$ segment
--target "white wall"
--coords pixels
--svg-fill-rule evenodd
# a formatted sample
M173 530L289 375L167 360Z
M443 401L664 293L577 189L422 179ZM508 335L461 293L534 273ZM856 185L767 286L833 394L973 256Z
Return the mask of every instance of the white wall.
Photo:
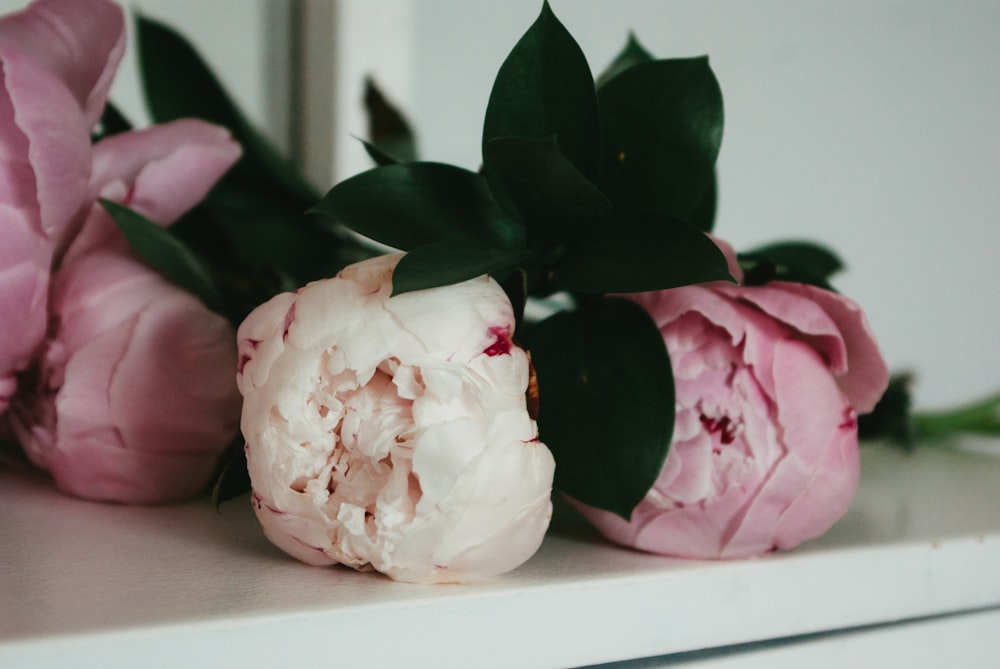
M722 86L726 108L726 129L719 163L721 196L717 232L741 247L781 237L807 237L824 241L842 253L850 267L836 285L864 305L892 367L918 370L917 403L924 408L961 402L1000 387L1000 294L995 267L1000 243L1000 6L994 1L812 0L619 0L591 1L551 0L555 12L579 40L595 71L604 67L623 42L630 26L657 56L684 56L708 53ZM410 108L426 157L477 167L481 119L496 68L541 7L540 0L473 3L462 0L415 1Z

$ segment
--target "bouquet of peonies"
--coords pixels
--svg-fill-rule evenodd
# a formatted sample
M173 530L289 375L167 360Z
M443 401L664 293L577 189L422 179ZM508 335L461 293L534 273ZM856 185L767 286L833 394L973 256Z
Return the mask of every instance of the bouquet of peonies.
M828 285L841 262L824 247L804 242L779 243L739 254L714 234L715 163L722 137L722 96L707 58L657 60L633 39L596 81L579 47L547 5L498 70L484 121L481 172L416 159L405 122L365 144L377 167L338 183L321 198L245 119L190 46L167 27L140 18L137 41L154 127L136 130L105 99L124 46L124 15L110 0L38 0L23 12L0 18L0 140L5 148L0 286L0 420L30 462L51 473L57 488L85 499L154 504L193 496L215 480L218 500L245 492L272 543L309 565L341 564L415 582L462 582L491 577L517 567L537 550L548 526L555 487L610 540L639 549L688 558L733 558L793 547L826 531L847 510L857 486L859 415L873 411L888 386L888 371L860 308ZM906 406L892 393L894 412L875 412L881 425L898 425ZM402 252L383 255L346 229ZM367 101L394 113L372 87Z

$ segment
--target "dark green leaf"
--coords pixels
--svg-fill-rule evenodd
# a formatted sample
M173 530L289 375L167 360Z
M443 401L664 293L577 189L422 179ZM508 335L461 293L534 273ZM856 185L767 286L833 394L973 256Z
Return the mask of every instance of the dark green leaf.
M384 154L396 157L398 162L411 162L417 160L417 149L414 135L409 124L400 111L387 99L371 77L365 77L364 104L368 121L368 136L370 144Z
M912 408L911 389L913 378L908 372L893 375L885 392L871 413L858 417L858 437L864 439L887 439L909 451L913 450L916 440L915 428L911 412Z
M594 84L586 59L578 44L555 16L546 1L538 18L516 45L500 68L492 89L485 116L482 142L484 154L490 140L500 137L547 138L555 136L563 152L582 173L590 178L596 177L600 159L600 121Z
M807 241L785 241L762 246L739 254L741 261L770 261L780 268L784 267L823 279L828 279L845 267L842 261L831 249L816 243Z
M559 313L527 330L525 343L531 352L538 379L539 395L539 435L552 451L556 461L555 486L580 501L615 513L627 519L657 478L667 454L673 430L674 414L674 392L670 363L661 334L644 309L626 300L613 298L586 304L576 311Z
M611 212L611 205L606 196L598 189L563 155L555 141L548 139L499 138L490 141L486 148L487 173L494 193L501 189L505 196L496 198L511 205L511 213L525 224L529 245L535 249L545 248L578 236Z
M718 179L717 174L713 169L713 173L709 181L701 200L689 218L689 223L695 227L705 232L711 232L714 227L718 197Z
M706 57L690 59L662 60L635 65L608 82L599 92L604 135L603 164L599 184L618 209L651 210L689 221L709 186L722 138L723 114L721 91Z
M403 163L374 168L339 183L310 211L325 216L383 244L403 250L409 250L427 243L444 240L475 241L497 248L524 248L524 229L505 214L495 202L482 175L449 165L434 163Z
M201 262L186 246L166 230L127 207L118 203L101 199L101 203L120 229L138 256L170 281L200 298L205 305L218 312L222 313L222 301L210 275Z
M527 251L488 248L479 244L462 241L445 240L416 247L401 258L393 273L393 295L453 284L480 276L512 268L525 261L529 255Z
M740 256L740 264L743 271L743 277L742 284L746 286L761 286L773 281L781 281L805 284L831 291L836 292L832 285L822 277L796 267L776 264L769 259L753 260Z
M618 75L635 65L655 60L652 54L643 47L632 32L630 32L625 46L617 55L602 74L598 78L596 83L599 88Z
M361 141L366 152L377 166L382 166L395 164L403 162L394 156L387 153L371 143L367 141L358 139Z
M650 291L715 280L732 280L725 256L708 236L688 224L656 214L644 212L616 212L605 227L598 229L570 245L564 257L555 263L551 277L553 283L563 289L576 291L610 293Z
M299 211L318 200L318 193L304 179L298 171L243 115L198 53L181 35L162 23L140 16L137 21L137 37L140 69L147 103L154 121L161 123L188 117L200 118L227 128L244 149L244 155L235 168L237 177L255 183L257 187L278 188L299 202ZM252 196L253 191L247 188L246 193Z

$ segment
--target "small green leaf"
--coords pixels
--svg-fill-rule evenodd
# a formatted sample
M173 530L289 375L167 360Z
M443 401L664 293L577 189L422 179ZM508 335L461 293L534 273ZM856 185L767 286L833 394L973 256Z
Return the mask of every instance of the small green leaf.
M761 246L739 254L741 261L770 261L780 268L783 267L826 280L844 268L842 260L830 249L822 245L808 241L785 241Z
M102 199L101 204L112 218L139 257L170 281L198 297L212 310L222 313L222 301L209 273L198 258L180 241L163 228L127 207L118 203Z
M393 273L393 295L453 284L483 275L510 269L525 261L530 254L526 251L488 248L478 244L463 241L445 240L419 246L410 251L401 258Z
M498 138L490 141L486 148L487 171L493 191L503 190L503 196L496 199L511 204L512 214L525 224L529 246L538 249L561 243L580 235L599 220L611 214L611 205L607 197L582 174L562 153L553 139Z
M662 60L635 65L608 82L599 91L604 135L603 164L599 184L617 208L655 211L689 221L709 186L722 138L723 114L721 91L706 57L701 58Z
M626 519L656 480L669 450L674 420L674 390L670 363L661 334L646 312L628 300L612 298L585 304L575 311L558 313L525 332L525 343L532 355L539 386L539 436L554 453L556 463L555 486L580 501L615 513Z
M599 88L618 75L635 65L655 60L654 56L641 45L635 35L630 30L626 45L597 79L597 87Z
M147 105L155 122L161 123L188 117L199 118L228 128L245 153L234 169L233 178L255 183L255 187L278 188L299 202L299 211L318 200L318 194L299 172L244 116L199 54L182 35L160 22L140 16L137 20L137 40L139 48L139 62ZM253 194L253 189L245 189L247 193Z
M310 211L327 217L379 242L398 249L409 250L427 243L444 240L475 241L497 248L524 248L524 229L508 217L495 202L483 176L451 165L418 162L389 165L374 168L339 183Z
M551 277L553 283L563 289L584 292L617 293L656 290L715 280L732 280L725 256L707 235L686 223L648 212L616 212L605 227L598 229L568 246L565 256L555 263Z
M599 168L600 154L600 121L595 88L585 56L577 43L555 16L546 1L539 17L518 42L500 68L492 89L485 116L482 141L483 155L490 140L500 137L546 138L555 136L566 156L586 176L594 178Z
M385 96L371 76L365 78L364 96L363 100L368 120L368 136L370 144L381 153L399 158L396 162L411 162L417 160L417 151L415 138L409 123L398 109Z

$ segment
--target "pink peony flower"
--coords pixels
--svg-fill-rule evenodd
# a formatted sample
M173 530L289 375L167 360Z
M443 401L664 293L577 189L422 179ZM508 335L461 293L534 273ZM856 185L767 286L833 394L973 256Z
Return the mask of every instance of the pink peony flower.
M676 392L676 422L670 451L655 484L626 521L611 513L576 503L577 508L607 537L626 546L677 557L710 559L746 557L789 548L823 533L847 511L856 490L859 472L856 416L871 411L888 384L888 371L859 306L835 293L802 284L774 282L756 288L714 283L629 296L648 311L662 332L674 369ZM731 248L720 244L730 257L733 276L742 277Z
M23 11L0 18L0 261L0 321L11 324L0 329L0 413L4 412L17 387L16 374L26 368L45 334L50 265L85 200L91 164L90 132L100 117L111 81L124 49L124 21L121 9L106 0L40 0Z
M199 121L178 122L108 138L95 146L89 212L78 235L74 238L52 280L49 328L36 365L21 377L31 382L13 399L12 424L30 460L51 472L59 489L84 498L131 503L158 503L189 497L203 488L216 467L218 456L236 434L240 399L235 385L236 353L234 328L191 295L171 284L136 258L110 218L95 200L99 197L119 200L158 222L168 223L198 202L241 153L225 130Z
M511 342L514 320L510 303L498 285L487 277L390 298L392 272L400 255L379 257L350 266L334 279L312 283L298 292L279 295L255 310L239 328L240 370L238 382L244 397L242 422L256 513L268 538L284 551L311 565L341 563L359 570L373 568L398 580L418 582L466 582L494 576L517 567L538 549L549 522L554 462L525 406L530 367L525 352Z

